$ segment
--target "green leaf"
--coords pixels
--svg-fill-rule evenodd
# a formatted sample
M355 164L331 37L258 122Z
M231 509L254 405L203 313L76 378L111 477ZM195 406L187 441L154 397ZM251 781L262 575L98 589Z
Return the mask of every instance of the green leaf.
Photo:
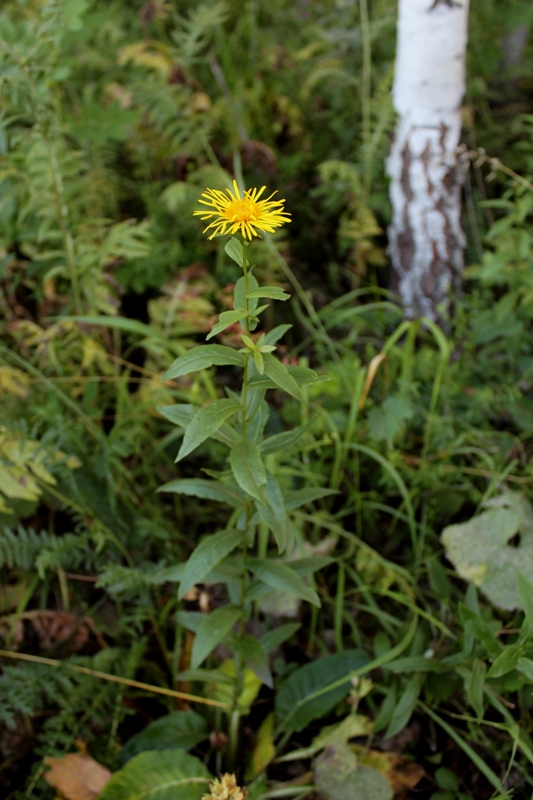
M215 345L198 345L188 352L176 359L167 371L162 375L162 380L171 380L193 372L208 368L214 365L232 365L244 367L245 362L245 358L244 354L232 348L226 346L214 344Z
M285 498L285 506L288 511L297 509L302 506L331 495L334 494L338 494L338 491L333 489L318 487L310 487L308 488L287 492Z
M236 263L243 269L243 246L242 242L237 239L232 237L225 245L225 251L228 256Z
M259 579L272 588L298 597L305 600L320 608L320 600L315 590L305 584L298 574L286 564L276 562L266 559L255 558L248 561L248 567Z
M179 479L171 481L158 488L157 492L170 492L212 500L224 503L234 507L239 507L245 504L244 497L236 490L217 481L212 481L196 479Z
M234 310L223 312L219 315L219 322L215 324L206 338L207 341L214 336L242 319L247 317L248 315L244 308L240 308Z
M246 308L246 282L244 276L241 276L236 283L234 289L234 308ZM249 271L248 276L248 286L250 291L257 289L258 285L257 281L253 274ZM248 308L251 313L256 311L258 303L258 299L254 299L250 302L248 302Z
M232 415L241 410L241 405L235 400L226 398L213 401L209 406L197 410L187 427L185 433L176 461L180 461L213 434Z
M72 321L81 323L85 325L91 325L117 329L143 337L160 339L164 338L159 330L143 323L139 321L123 317L90 315L74 315L54 318L63 321Z
M404 398L399 396L390 396L384 402L380 408L373 408L368 415L368 430L370 437L378 441L385 441L390 450L393 446L394 440L399 433L403 430L405 422L411 418L414 412L412 404Z
M333 746L327 747L313 762L315 788L325 800L345 800L349 798L355 800L392 800L394 793L390 783L378 770L367 766L359 766L357 758L352 749L345 743L337 743Z
M369 660L367 655L362 650L346 650L337 654L318 659L293 671L282 684L276 697L276 716L284 732L304 730L314 720L324 716L346 697L350 688L350 673L365 666Z
M517 666L517 670L526 677L529 681L533 682L533 660L525 657L518 658Z
M395 709L388 727L383 737L387 739L399 733L407 724L410 720L426 678L426 674L422 673L416 673L410 680L406 688L400 698Z
M200 611L195 611L179 610L176 615L176 620L179 625L196 634L205 619L205 614Z
M497 658L493 662L487 674L487 678L499 678L517 668L518 663L524 652L524 646L521 644L507 645Z
M238 484L249 495L260 502L264 504L266 499L264 487L267 481L267 475L257 445L253 442L248 441L242 442L236 444L230 452L230 461L233 473Z
M213 650L228 634L238 619L242 617L242 610L237 606L231 605L227 605L216 609L208 615L204 615L204 619L197 632L194 642L191 655L191 668L195 669L201 665L205 659Z
M273 345L277 343L293 326L289 324L284 324L275 327L266 334L265 338L264 343L268 345Z
M270 688L273 688L273 681L267 655L259 641L251 636L246 636L241 639L233 635L228 643L232 648L236 652L240 655L247 667L266 685Z
M279 452L289 453L310 429L313 423L310 423L304 426L300 426L292 430L273 435L264 440L259 444L259 448L262 455L268 455Z
M253 353L254 363L258 373L262 375L264 371L264 365L263 354L256 349Z
M278 626L272 630L267 632L260 637L259 641L264 650L267 654L271 652L293 636L296 631L301 627L300 623L288 623Z
M181 749L154 750L141 753L133 758L121 769L114 773L109 781L98 795L98 800L177 800L199 800L206 791L211 776L200 760Z
M286 367L271 354L265 353L264 358L265 372L272 381L279 387L300 401L304 400L303 395L295 379L290 374Z
M273 475L267 473L266 493L267 499L267 505L261 503L257 503L257 508L261 521L266 524L273 534L277 544L279 553L281 553L286 550L288 546L289 530L289 521L287 517L282 493L277 480Z
M521 573L517 573L517 586L523 609L524 609L526 619L529 625L531 631L533 631L533 584Z
M461 603L459 605L459 616L462 626L471 634L484 646L488 654L492 656L497 656L502 650L502 644L495 636L493 631L487 622L479 615Z
M493 604L500 608L511 611L523 607L520 585L527 596L530 591L523 581L519 584L518 579L519 574L533 583L533 510L528 500L520 493L507 491L484 504L489 508L467 522L448 526L444 529L441 538L446 550L446 556L452 563L460 576L478 586ZM510 543L517 533L521 534L515 547Z
M169 406L158 406L156 410L169 421L176 425L185 428L189 424L193 417L196 409L192 404L176 404Z
M487 670L485 663L477 658L473 663L472 669L467 691L469 701L480 721L484 715L484 696L485 678Z
M182 599L192 586L201 582L216 565L239 545L243 540L244 532L237 530L225 530L209 536L202 540L196 548L186 563L178 594L178 600Z
M290 294L286 293L281 287L269 286L264 286L248 293L248 298L268 298L283 301L290 298Z
M163 750L177 748L189 750L209 737L209 728L206 720L199 714L191 710L170 713L151 723L143 730L129 739L123 747L120 753L121 763L125 764L138 754L145 751Z

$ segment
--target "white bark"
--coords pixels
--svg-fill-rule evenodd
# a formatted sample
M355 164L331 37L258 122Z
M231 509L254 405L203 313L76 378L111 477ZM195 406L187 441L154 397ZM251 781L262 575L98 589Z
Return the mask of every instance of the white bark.
M469 0L399 0L398 35L393 98L398 117L395 139L387 162L387 171L391 178L390 191L393 212L389 235L389 248L393 269L395 289L400 295L409 316L426 315L435 320L448 308L452 291L457 290L463 265L464 236L461 225L461 177L456 154L461 132L460 107L465 87L465 59Z

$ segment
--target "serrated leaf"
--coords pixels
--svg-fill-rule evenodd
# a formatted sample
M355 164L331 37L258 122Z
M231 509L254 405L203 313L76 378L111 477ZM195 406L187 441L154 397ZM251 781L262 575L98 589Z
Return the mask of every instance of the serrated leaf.
M121 769L114 773L111 779L98 796L98 800L177 800L198 800L205 791L211 776L200 760L181 749L143 752L133 758Z
M245 499L238 491L217 481L210 481L202 479L178 479L169 482L158 488L156 492L170 492L212 500L228 504L234 507L239 507L245 504Z
M197 410L187 427L185 433L176 461L180 461L218 430L223 423L231 416L241 410L240 404L234 400L225 398L213 401L209 406Z
M276 562L266 559L255 558L248 561L249 568L259 579L272 588L298 597L320 608L320 600L315 590L305 584L298 574L286 564Z
M178 599L183 599L184 595L196 584L201 582L215 566L243 541L244 532L236 530L225 530L209 536L200 542L186 563L178 594Z
M248 298L266 298L283 301L289 299L291 296L280 287L272 286L263 286L248 293Z
M308 727L311 722L326 715L348 694L350 687L350 672L364 667L370 659L362 650L347 650L337 654L318 659L293 671L281 685L276 698L276 718L285 731L300 731ZM334 685L344 678L346 679L340 686ZM333 684L334 688L328 689Z
M278 626L272 630L267 632L260 637L259 641L264 650L267 654L271 652L293 636L296 631L301 627L301 623L288 623Z
M216 646L226 637L238 619L242 617L242 609L237 606L232 605L228 605L216 609L204 618L196 634L191 655L191 669L199 667Z
M242 242L237 239L232 237L225 245L225 251L228 256L236 263L243 269L243 246Z
M234 446L230 452L230 461L233 473L239 486L252 497L262 503L265 503L266 497L264 487L267 481L267 475L257 446L254 442L248 441L243 442L241 441Z
M219 316L219 322L215 324L205 339L208 340L232 325L247 317L248 314L244 308L239 308L234 310L222 312Z
M297 399L303 402L304 398L296 380L292 377L286 367L271 354L266 353L264 356L264 362L265 372L270 379L279 387Z
M177 748L189 750L209 737L209 728L206 720L199 714L191 710L170 713L151 723L143 730L129 739L123 747L120 753L121 763L125 764L138 754L145 751L163 750Z
M213 366L231 365L243 367L245 363L245 358L244 354L232 348L222 345L213 344L215 345L198 345L188 352L176 359L162 377L162 380L170 380Z

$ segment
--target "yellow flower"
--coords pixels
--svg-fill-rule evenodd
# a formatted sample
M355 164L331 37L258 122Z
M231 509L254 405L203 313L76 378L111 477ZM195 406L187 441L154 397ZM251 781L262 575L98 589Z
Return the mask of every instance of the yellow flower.
M213 229L209 239L213 238L218 235L233 234L240 230L243 237L251 240L253 236L258 236L257 230L272 233L275 228L291 221L289 216L283 209L284 200L272 201L275 192L265 200L259 199L265 190L265 186L258 190L254 188L246 191L242 197L235 179L233 185L233 191L226 189L227 194L221 191L209 189L202 193L200 203L211 208L203 210L197 210L193 214L200 216L203 221L214 218L203 232Z
M227 773L222 776L220 780L216 779L211 782L210 787L210 794L202 796L202 800L245 800L248 791L238 786L236 780L235 775Z

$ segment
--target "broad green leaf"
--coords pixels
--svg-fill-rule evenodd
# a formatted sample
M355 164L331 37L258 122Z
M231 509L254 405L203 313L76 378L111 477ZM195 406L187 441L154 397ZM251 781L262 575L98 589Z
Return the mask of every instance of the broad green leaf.
M289 299L291 296L280 287L272 286L265 286L263 287L259 287L257 290L248 292L248 298L266 298L283 301Z
M297 509L304 505L311 503L319 499L330 496L333 494L338 494L338 491L333 489L318 487L310 487L302 489L287 492L285 496L285 506L288 511Z
M272 588L298 597L305 600L320 608L320 600L315 590L305 584L298 574L286 564L276 562L266 559L255 558L248 561L248 567L259 579Z
M241 241L233 237L228 240L228 241L225 245L225 251L228 256L236 263L242 268L243 266L243 245Z
M122 748L120 755L122 764L126 763L138 754L145 751L162 750L177 748L189 750L209 737L209 728L206 720L199 714L191 710L170 713L151 723L143 730L129 739Z
M113 774L109 781L98 796L98 800L177 800L199 800L206 792L211 776L202 762L181 749L154 750L141 753L133 758L122 768Z
M208 340L228 327L238 322L242 319L247 317L248 315L244 308L223 312L219 316L219 322L215 324L206 338Z
M178 594L178 599L183 599L184 595L196 584L201 582L215 566L242 542L244 533L238 530L225 530L209 536L202 540L196 548L186 563Z
M231 416L241 410L240 404L234 400L225 398L213 401L209 406L197 410L186 429L184 437L176 461L180 461L219 429L218 428Z
M348 695L351 684L350 673L365 666L369 660L367 654L360 650L347 650L337 654L318 659L293 671L281 685L276 698L276 718L285 732L304 730L313 720L323 717Z
M247 667L266 685L270 688L273 688L273 681L267 655L260 643L257 639L252 636L246 636L241 639L233 634L228 641L229 646L240 655Z
M259 444L259 448L262 455L268 455L279 452L290 453L295 446L311 428L312 423L303 426L300 426L292 430L273 435L264 440Z
M335 558L328 556L310 556L300 559L290 560L290 566L295 572L302 577L306 577L313 574L318 571L335 562Z
M293 636L296 631L301 627L300 623L288 623L278 626L272 630L265 633L260 637L259 641L264 650L267 654L271 652Z
M330 377L326 375L319 375L313 370L301 367L289 366L285 368L292 379L294 379L298 386L305 386L317 383L330 381ZM254 375L249 382L249 387L256 389L269 389L277 387L279 384L271 378L265 375Z
M303 402L304 398L297 382L290 374L286 367L271 354L265 352L264 357L264 364L265 372L270 379L279 387L297 399Z
M313 762L314 779L316 789L325 800L392 800L394 792L390 783L378 770L368 766L360 766L353 750L345 743L338 743L327 748Z
M216 609L204 617L195 637L191 655L191 668L195 669L200 666L205 659L230 631L237 620L242 617L242 610L237 606L231 605L227 605Z
M257 445L253 442L249 441L241 442L236 444L230 452L230 461L233 473L239 486L252 497L262 503L265 503L266 496L264 488L267 481L267 475Z
M198 345L188 352L176 359L167 371L162 375L162 380L170 380L216 365L233 365L243 367L245 363L245 359L244 354L232 348L226 346L214 344L215 345Z
M171 492L225 503L234 507L239 507L245 505L245 500L241 494L236 490L217 481L194 478L192 479L179 479L171 481L158 488L157 492Z
M289 542L289 521L287 517L282 493L278 483L275 477L267 472L266 494L267 498L267 505L260 503L256 504L259 516L262 522L267 525L272 532L278 546L278 553L284 552L287 548L291 549L293 542Z
M485 663L477 658L473 663L467 690L469 701L480 721L484 715L484 696L485 678L487 670Z
M529 681L533 682L533 660L525 657L520 657L517 663L517 670L526 677Z
M198 631L205 618L205 614L200 611L179 610L176 615L176 620L180 626L194 633Z
M231 562L227 559L224 559L204 576L203 582L210 584L223 583L231 581L239 581L242 575L242 567L240 564ZM151 582L156 585L160 585L167 582L174 582L181 583L186 567L186 563L180 563L163 568L157 572Z
M387 739L397 734L406 726L410 719L417 703L424 683L426 679L426 674L422 673L416 673L410 680L402 695L400 697L386 732L383 738Z
M524 608L517 581L519 573L528 581L533 583L533 510L528 500L521 493L507 491L485 503L487 510L467 522L449 526L444 529L441 538L446 550L446 557L452 562L460 576L478 586L494 605L505 610L511 610ZM515 547L511 542L518 532L521 536Z

